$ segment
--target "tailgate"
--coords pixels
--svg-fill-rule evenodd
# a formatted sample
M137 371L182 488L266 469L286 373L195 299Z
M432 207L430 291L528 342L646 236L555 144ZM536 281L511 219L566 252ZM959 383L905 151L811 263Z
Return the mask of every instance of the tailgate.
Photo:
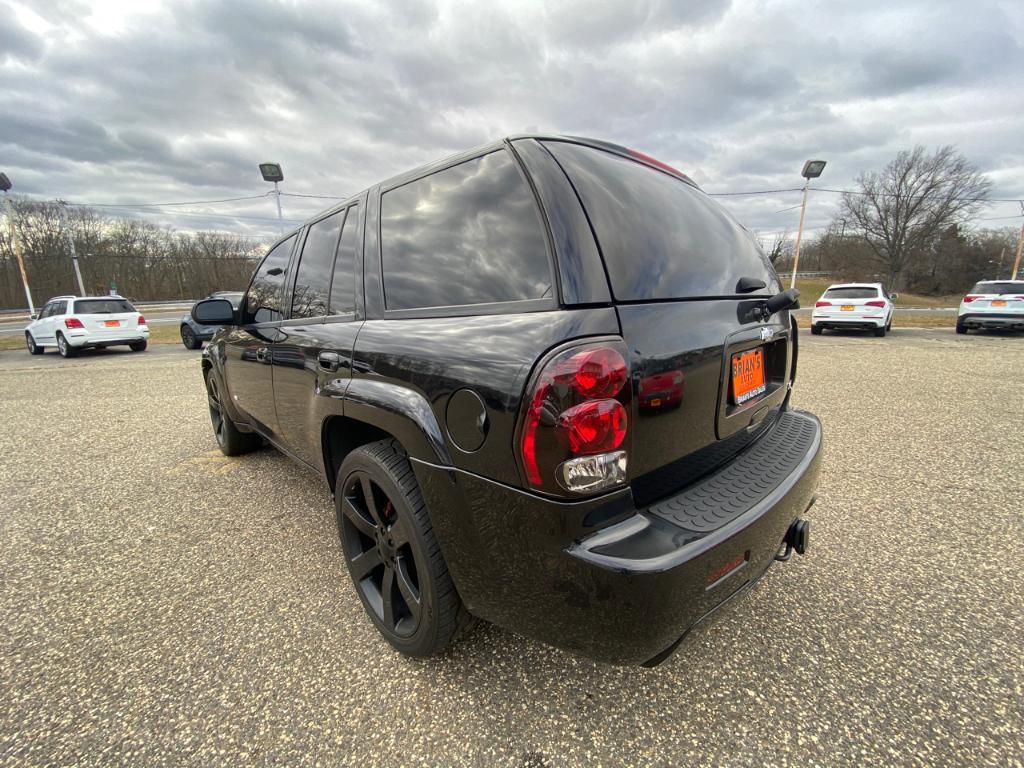
M636 503L643 505L677 491L719 467L757 438L774 420L788 390L792 356L789 313L779 313L767 323L739 322L748 308L757 302L722 299L617 306L621 328L630 353L631 373L636 390L633 446L630 459L630 472ZM760 350L765 391L745 399L734 392L733 357ZM678 398L644 398L644 381L665 382L667 372L669 381L678 381Z

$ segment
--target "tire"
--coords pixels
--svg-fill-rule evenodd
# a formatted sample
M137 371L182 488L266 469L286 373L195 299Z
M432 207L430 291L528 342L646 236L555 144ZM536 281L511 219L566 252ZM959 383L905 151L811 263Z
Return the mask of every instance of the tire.
M79 351L67 341L63 334L59 332L56 335L58 351L61 356L65 358L69 358L76 357Z
M254 433L246 433L239 431L230 416L224 409L221 403L220 388L214 373L207 373L205 381L207 390L208 406L210 410L211 421L219 448L224 455L233 456L251 452L262 446L262 438Z
M130 343L129 347L132 352L141 352L146 350L148 345L147 339L142 341Z
M194 350L202 349L202 341L197 338L193 330L188 325L181 325L180 332L183 344L187 349Z
M28 331L25 335L26 339L26 345L28 352L32 355L42 355L44 352L44 348L36 344L35 340Z
M818 325L812 324L811 327L811 331L812 335L821 335L823 331L822 327Z
M956 326L956 333L962 335L967 334L968 328L964 325L957 323Z
M887 330L885 326L874 329L874 335L877 337L885 337Z
M475 620L465 609L456 591L433 531L426 506L406 455L397 442L389 439L365 445L351 452L344 460L338 472L335 497L339 533L347 567L364 608L379 632L397 651L410 656L423 657L439 654L475 624Z

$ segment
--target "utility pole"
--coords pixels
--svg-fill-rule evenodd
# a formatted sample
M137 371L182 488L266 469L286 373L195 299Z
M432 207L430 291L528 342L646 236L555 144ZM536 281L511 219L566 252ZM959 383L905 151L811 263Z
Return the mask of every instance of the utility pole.
M795 284L799 261L801 241L808 193L809 179L807 179L804 186L798 230L794 250L794 256L790 288L795 288Z
M80 296L85 296L86 292L84 286L74 242L72 234L67 224L65 208L67 204L66 200L59 199L57 200L62 230L69 243L73 264L79 288Z
M12 185L6 174L0 173L0 189L4 194L4 201L8 219L13 250L18 264L29 309L30 315L34 315L35 311L23 258L21 244L14 215L13 207L8 196L8 192Z
M279 222L279 230L282 237L284 231L282 210L280 198L281 194L278 187L278 182L274 181L274 191L276 199Z
M1022 246L1024 246L1024 223L1022 223L1021 230L1019 236L1013 270L1011 280L1016 280L1021 263L1022 251ZM1024 201L1020 201L1022 215L1024 215Z
M819 177L827 163L823 160L809 160L804 164L801 174L805 179L797 236L795 244L793 265L790 289L795 288L796 277L798 268L801 242L810 180Z

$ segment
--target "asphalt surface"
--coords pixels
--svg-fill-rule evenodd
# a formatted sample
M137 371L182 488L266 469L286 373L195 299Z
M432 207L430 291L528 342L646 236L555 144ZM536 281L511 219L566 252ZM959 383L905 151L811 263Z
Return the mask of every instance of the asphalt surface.
M886 338L802 334L796 403L819 414L826 428L826 453L808 555L774 567L761 584L657 669L607 667L546 647L492 626L482 626L439 660L410 661L391 651L373 631L344 570L325 485L271 450L229 460L215 450L194 353L170 345L139 354L110 350L72 360L0 351L0 764L236 765L240 764L556 766L581 765L1020 765L1024 750L1024 559L1023 409L1024 338L900 330Z

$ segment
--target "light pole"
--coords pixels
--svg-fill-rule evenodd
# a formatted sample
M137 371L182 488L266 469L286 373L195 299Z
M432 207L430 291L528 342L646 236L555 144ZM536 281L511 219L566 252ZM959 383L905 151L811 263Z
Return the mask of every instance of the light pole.
M826 164L826 161L820 160L809 160L804 164L801 174L806 180L803 189L803 194L800 217L797 236L794 251L794 256L793 269L791 279L791 288L795 287L795 283L798 267L802 234L808 193L809 181L813 178L819 178Z
M263 180L274 183L274 193L276 198L280 232L283 236L283 218L280 199L280 192L277 184L283 180L283 172L279 163L261 163L259 166Z
M30 316L35 314L34 307L24 264L20 240L18 236L13 210L7 193L12 188L12 183L4 173L0 173L0 189L4 194L4 201L10 227L12 246L19 268L30 312Z
M70 231L67 224L66 215L66 211L67 201L60 199L57 200L62 230L67 238L70 248L74 268L81 297L86 295L72 233Z

